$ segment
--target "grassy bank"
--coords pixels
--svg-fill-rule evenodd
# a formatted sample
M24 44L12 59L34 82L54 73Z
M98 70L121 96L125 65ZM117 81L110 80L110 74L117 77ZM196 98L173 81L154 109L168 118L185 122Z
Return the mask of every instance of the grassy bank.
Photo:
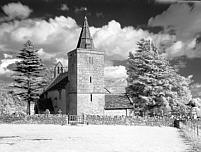
M201 123L199 122L197 123L192 123L182 124L181 127L181 135L184 139L186 144L187 144L192 148L188 150L191 152L201 152L201 130L200 126L201 128Z

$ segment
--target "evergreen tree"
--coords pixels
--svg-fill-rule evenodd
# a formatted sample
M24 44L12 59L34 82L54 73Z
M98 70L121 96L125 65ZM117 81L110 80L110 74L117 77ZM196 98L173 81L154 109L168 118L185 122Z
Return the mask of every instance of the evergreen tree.
M191 98L191 93L189 89L190 79L182 76L178 74L176 70L172 67L166 57L162 54L160 54L156 47L153 46L153 44L146 40L142 40L138 42L138 48L135 53L136 54L131 53L129 54L127 72L128 76L127 80L128 82L128 86L126 89L128 94L132 97L136 107L137 106L145 111L149 111L155 109L162 110L162 112L169 111L175 109L182 108L180 109L185 109L185 103L189 102Z
M45 69L37 53L38 50L36 50L31 42L31 41L28 40L24 45L24 48L21 50L20 51L17 57L18 57L20 61L18 62L16 62L16 66L13 70L14 72L13 77L14 81L13 88L15 88L14 94L18 96L22 100L26 102L27 104L27 114L30 114L30 103L35 101L39 98L39 94L40 94L42 89L44 86L44 82L42 72Z

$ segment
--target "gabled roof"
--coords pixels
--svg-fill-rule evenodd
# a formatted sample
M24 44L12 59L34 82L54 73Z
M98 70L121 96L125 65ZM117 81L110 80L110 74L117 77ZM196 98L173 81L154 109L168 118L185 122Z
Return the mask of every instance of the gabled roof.
M132 101L130 99L126 94L105 94L105 110L123 109L132 109L133 107Z
M43 93L47 91L52 90L56 88L64 88L68 81L68 72L63 72L65 73L62 73L50 82L50 83L45 89L43 92Z
M94 46L92 38L90 34L89 27L86 15L85 17L82 29L80 35L77 46L77 48L92 49L94 49Z
M59 66L59 67L63 67L62 63L60 61L58 62L57 63L54 67L54 69Z

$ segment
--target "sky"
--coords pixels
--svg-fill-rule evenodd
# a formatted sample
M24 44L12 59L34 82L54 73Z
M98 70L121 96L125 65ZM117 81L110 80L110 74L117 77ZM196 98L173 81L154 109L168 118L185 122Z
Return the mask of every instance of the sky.
M85 14L87 16L92 37L94 41L95 47L99 50L105 51L105 77L113 79L125 79L127 75L125 67L127 58L129 53L137 48L136 44L141 38L149 39L151 38L156 46L165 52L171 61L179 65L179 73L184 76L193 75L193 88L198 94L201 89L201 26L201 3L197 1L190 2L182 0L0 0L0 79L6 81L10 80L10 76L11 72L10 67L17 61L16 56L19 50L23 48L23 44L28 40L32 41L34 45L38 50L39 55L46 64L53 65L60 61L67 67L67 52L75 49Z

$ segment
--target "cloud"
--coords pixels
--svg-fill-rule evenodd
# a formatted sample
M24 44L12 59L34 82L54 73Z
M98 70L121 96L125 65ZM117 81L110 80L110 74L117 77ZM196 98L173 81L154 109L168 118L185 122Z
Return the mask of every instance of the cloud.
M104 16L103 12L96 12L96 17L99 18L103 18Z
M40 20L28 19L20 21L15 21L12 23L4 23L0 25L0 47L2 44L2 50L12 50L16 52L17 50L21 49L23 45L27 40L31 40L35 45L39 49L43 48L43 50L40 50L39 53L43 54L47 53L47 55L42 55L46 58L50 58L55 56L59 57L63 57L69 51L75 48L77 43L81 28L77 24L73 18L61 16L53 19L45 20ZM153 37L157 44L161 43L163 41L172 39L169 35L165 34L152 34L147 31L140 29L136 29L132 27L127 27L121 28L121 25L117 22L113 20L106 25L100 28L90 27L90 30L95 43L95 47L100 50L105 51L107 58L111 60L118 59L127 59L128 52L136 49L136 42L143 38L149 37Z
M60 16L60 17L51 18L47 21L42 19L33 19L15 20L11 22L0 24L0 53L2 49L5 55L6 54L10 55L11 50L15 54L18 54L18 50L23 49L23 45L27 40L31 40L36 48L39 50L38 53L45 63L52 65L57 61L61 61L67 67L67 52L68 52L76 48L81 28L77 24L73 18L69 17ZM141 29L136 29L131 26L121 28L121 24L114 20L111 20L108 24L98 28L92 26L90 29L94 42L96 48L105 52L106 66L110 65L110 70L106 69L106 76L111 77L109 76L119 77L116 75L123 75L123 73L119 72L107 75L110 71L116 71L121 70L125 73L125 69L122 67L118 67L118 70L116 68L112 69L113 64L113 60L126 60L130 51L134 51L137 47L136 42L143 38L152 37L156 44L158 45L162 42L172 40L171 36L167 34L153 34ZM15 58L14 54L11 58Z
M167 50L171 52L171 54L181 55L185 55L189 57L201 57L201 53L200 49L201 47L200 42L199 44L197 40L201 35L201 17L200 19L201 13L201 3L196 3L192 5L177 3L178 4L173 4L165 11L161 14L151 18L148 24L151 26L160 26L164 27L164 32L167 33L172 34L176 36L175 43Z
M60 8L62 11L69 11L69 7L65 4L62 4Z
M40 49L39 49L37 53L38 53L39 57L43 59L44 60L51 60L51 57L52 59L55 55L56 54L51 54L43 51L45 50L42 48Z
M5 58L7 59L3 59L1 60L0 69L0 75L3 74L7 74L11 73L11 69L10 71L7 67L11 64L16 63L14 62L19 61L19 59L15 59Z
M75 13L79 13L85 11L89 10L86 8L88 7L79 7L81 8L76 7L74 11Z
M155 0L155 2L162 3L173 3L179 1L177 0Z
M160 3L177 3L175 2L182 3L187 3L190 2L188 3L192 2L190 3L201 2L198 0L155 0L155 2Z
M171 40L172 38L170 35L166 34L153 34L141 29L135 29L134 27L130 26L122 28L121 27L120 23L117 22L113 20L106 25L100 28L96 28L92 27L91 30L92 31L95 43L95 46L101 50L105 51L105 54L112 60L120 60L127 59L129 52L132 51L132 52L137 49L137 43L140 39L145 38L152 37L155 43L155 44L159 46L162 42L167 40Z
M124 66L107 66L109 67L105 67L104 72L104 77L107 79L125 79L127 78L126 69Z
M200 97L201 99L201 84L199 83L195 83L191 85L190 88L192 92L193 97Z
M14 57L12 55L8 54L4 54L4 58L7 59L12 59Z
M22 48L24 43L28 40L31 40L38 49L43 48L43 52L50 53L48 54L58 55L62 52L61 56L68 51L74 49L78 40L79 33L80 31L80 27L76 24L75 20L70 17L66 18L62 16L61 17L57 17L54 19L49 19L49 21L41 20L36 20L28 19L20 21L15 21L12 23L4 23L0 25L1 30L0 31L0 44L2 44L2 50L12 50L16 52L17 50Z
M6 5L2 6L2 9L7 16L8 17L4 19L10 20L8 19L16 19L14 18L24 19L28 17L30 16L28 15L30 15L32 11L28 6L24 5L19 2L17 3L10 3Z

